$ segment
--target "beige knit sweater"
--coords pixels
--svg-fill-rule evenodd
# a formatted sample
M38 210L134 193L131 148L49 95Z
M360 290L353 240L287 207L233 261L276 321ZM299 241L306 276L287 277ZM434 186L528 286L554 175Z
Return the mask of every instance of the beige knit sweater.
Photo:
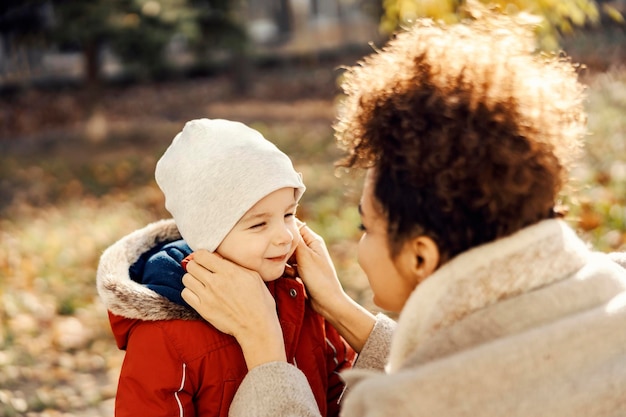
M558 220L547 220L527 228L513 235L468 251L448 262L414 291L400 315L396 328L391 320L381 316L360 357L356 369L344 374L350 388L343 401L342 415L347 417L418 416L525 416L576 416L585 417L626 416L626 271L604 255L591 252L566 224ZM271 363L253 369L244 380L231 407L230 416L319 416L303 375L292 366L282 363ZM387 361L385 372L379 368Z

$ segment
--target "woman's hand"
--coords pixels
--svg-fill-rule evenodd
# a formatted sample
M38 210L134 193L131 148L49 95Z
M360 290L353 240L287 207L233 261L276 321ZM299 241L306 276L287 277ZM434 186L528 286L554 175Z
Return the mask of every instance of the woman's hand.
M299 228L302 238L295 252L298 269L298 273L305 285L312 304L314 308L318 313L327 318L332 315L332 309L337 303L349 297L345 293L338 278L331 258L324 242L323 238L314 232L305 224L305 223L299 222Z
M194 253L193 259L186 264L187 273L182 280L186 288L182 291L182 298L218 330L235 337L242 348L248 369L267 362L286 360L282 331L277 316L275 302L258 273L244 268L205 250L201 250Z
M374 316L353 300L345 293L338 278L333 264L323 239L304 224L300 222L299 227L302 239L296 250L296 256L299 275L305 285L314 309L334 326L355 351L360 352L374 326L376 320Z

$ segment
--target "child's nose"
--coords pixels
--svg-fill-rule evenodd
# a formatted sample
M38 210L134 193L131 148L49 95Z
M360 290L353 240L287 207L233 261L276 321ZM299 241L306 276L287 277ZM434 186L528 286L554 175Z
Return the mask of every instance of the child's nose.
M277 229L274 236L275 236L274 240L276 245L283 245L289 243L293 240L293 234L292 232L286 224L277 227Z

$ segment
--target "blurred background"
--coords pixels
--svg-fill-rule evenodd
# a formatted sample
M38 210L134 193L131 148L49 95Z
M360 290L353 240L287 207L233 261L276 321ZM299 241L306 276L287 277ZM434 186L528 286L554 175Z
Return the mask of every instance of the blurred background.
M298 215L325 237L345 288L362 304L375 311L365 278L355 261L359 219L356 206L360 192L360 173L336 172L332 164L340 155L334 144L332 125L343 70L382 45L396 31L424 15L454 25L464 18L461 0L3 0L0 6L0 416L113 416L113 403L123 352L117 350L110 332L106 312L95 291L95 272L101 252L116 240L154 220L169 217L153 177L155 162L187 120L201 117L234 119L250 124L290 155L308 185ZM537 52L565 52L580 65L580 78L588 87L589 130L584 157L575 172L569 195L562 201L570 206L568 220L589 244L603 251L624 250L626 238L626 0L601 1L581 0L484 0L504 13L529 15L536 22Z

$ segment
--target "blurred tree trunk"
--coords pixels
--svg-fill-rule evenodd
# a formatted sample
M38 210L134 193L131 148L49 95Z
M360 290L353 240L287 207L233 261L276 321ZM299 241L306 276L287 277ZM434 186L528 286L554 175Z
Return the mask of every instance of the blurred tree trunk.
M107 122L101 107L102 79L101 62L100 55L102 42L96 39L90 39L83 44L84 75L85 97L84 104L88 117L86 121L84 136L86 140L95 143L101 142L106 140L108 131Z
M252 72L252 61L247 52L246 48L237 51L231 64L233 68L232 75L232 83L234 91L237 95L242 96L248 95L252 84L251 78Z
M291 33L293 29L292 26L292 21L291 0L279 0L279 5L278 9L276 13L276 23L281 37L288 37Z
M97 89L100 83L100 75L101 71L100 66L101 65L100 58L100 42L96 40L90 40L85 43L83 48L84 70L85 81L88 89Z
M319 0L311 0L311 12L312 16L317 17L319 16Z
M347 37L347 28L345 20L345 14L342 5L342 1L340 0L336 0L336 10L337 18L339 22L339 27L341 35L341 45L345 44Z

